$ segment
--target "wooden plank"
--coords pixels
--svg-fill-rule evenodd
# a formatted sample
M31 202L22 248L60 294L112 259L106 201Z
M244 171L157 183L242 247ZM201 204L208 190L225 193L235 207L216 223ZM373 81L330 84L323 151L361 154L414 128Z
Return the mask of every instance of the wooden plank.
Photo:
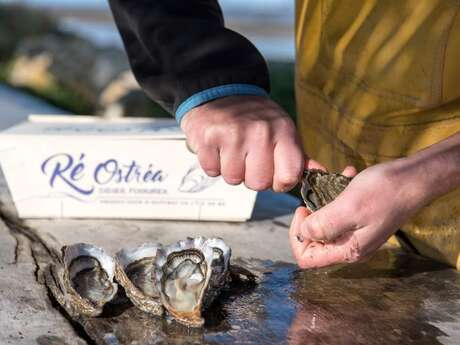
M238 261L258 275L260 284L251 288L237 285L224 293L217 304L205 313L206 322L203 329L191 330L160 317L150 316L119 300L109 305L101 316L78 318L89 336L99 345L114 344L122 345L137 344L279 344L364 344L369 345L392 344L413 344L422 345L445 344L458 345L460 317L460 274L454 270L437 263L387 247L381 250L368 262L317 270L298 271L296 265L255 260Z
M0 221L0 344L10 344L21 345L36 344L43 345L47 344L78 345L88 344L77 333L68 321L50 302L45 287L36 280L36 274L37 266L32 255L31 243L28 238L20 234L12 236L4 224Z

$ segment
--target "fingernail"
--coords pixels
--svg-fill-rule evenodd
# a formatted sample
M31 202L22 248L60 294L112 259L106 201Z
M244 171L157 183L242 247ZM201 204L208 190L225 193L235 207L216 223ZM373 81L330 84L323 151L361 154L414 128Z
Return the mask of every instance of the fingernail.
M217 171L206 170L205 172L208 176L212 177L216 177L217 176L221 174L219 173L221 172Z
M238 185L243 181L240 179L235 179L229 178L226 180L228 184L234 185Z

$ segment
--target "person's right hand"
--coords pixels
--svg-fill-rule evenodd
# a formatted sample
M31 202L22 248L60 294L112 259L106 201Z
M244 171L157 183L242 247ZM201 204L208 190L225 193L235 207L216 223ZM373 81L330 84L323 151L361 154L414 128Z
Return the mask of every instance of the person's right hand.
M299 182L302 176L305 158L294 123L280 106L268 98L257 96L230 96L206 103L193 109L182 119L181 126L186 136L189 148L198 155L199 162L203 170L210 176L222 175L227 183L236 185L244 182L248 188L259 191L272 187L275 192L287 191Z

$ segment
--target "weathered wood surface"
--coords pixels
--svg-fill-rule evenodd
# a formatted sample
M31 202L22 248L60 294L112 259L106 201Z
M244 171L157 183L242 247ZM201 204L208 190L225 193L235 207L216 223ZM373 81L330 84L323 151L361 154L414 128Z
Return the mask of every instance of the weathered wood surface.
M0 344L16 344L21 345L34 344L45 345L52 344L83 345L87 342L80 338L73 327L59 311L52 306L47 294L47 291L41 283L37 281L36 277L37 264L32 251L40 248L32 248L38 245L33 243L26 237L19 233L13 233L0 221Z

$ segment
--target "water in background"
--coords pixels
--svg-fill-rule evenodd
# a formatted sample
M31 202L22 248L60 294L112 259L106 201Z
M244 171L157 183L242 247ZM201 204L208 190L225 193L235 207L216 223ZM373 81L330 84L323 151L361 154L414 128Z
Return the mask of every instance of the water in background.
M293 32L294 10L294 1L278 0L224 0L219 1L224 13L227 25L228 26L244 35L253 42L268 60L294 60L294 41ZM101 45L114 45L121 46L121 40L113 22L107 16L105 20L95 20L91 18L85 18L82 10L89 10L102 13L109 11L108 0L36 0L4 1L0 2L10 2L26 4L39 7L50 8L70 12L62 16L62 24L64 28L87 38ZM71 9L80 15L70 15Z

